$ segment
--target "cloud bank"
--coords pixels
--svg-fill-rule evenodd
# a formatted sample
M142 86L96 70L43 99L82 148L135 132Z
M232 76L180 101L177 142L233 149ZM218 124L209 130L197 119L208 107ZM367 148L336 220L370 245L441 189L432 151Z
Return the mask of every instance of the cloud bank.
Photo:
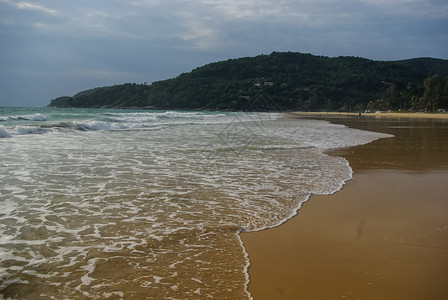
M26 1L0 0L1 88L0 105L46 105L50 99L60 95L70 95L83 89L125 82L149 82L176 76L193 68L214 61L280 51L296 51L329 56L349 55L385 60L391 60L425 56L448 58L448 2L441 0L312 0L282 0L278 1L256 0L197 0L144 0L126 1L114 0L76 1L46 0Z

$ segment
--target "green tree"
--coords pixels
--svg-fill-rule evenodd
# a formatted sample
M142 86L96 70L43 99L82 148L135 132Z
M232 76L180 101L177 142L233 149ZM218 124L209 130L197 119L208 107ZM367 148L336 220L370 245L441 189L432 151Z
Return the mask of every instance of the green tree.
M424 92L421 104L425 105L425 108L433 109L438 102L439 102L441 94L440 91L440 81L438 75L434 75L430 77L429 77L424 80Z
M442 93L440 99L440 108L447 109L448 109L448 77L444 77L443 81L441 85L442 87L443 85Z

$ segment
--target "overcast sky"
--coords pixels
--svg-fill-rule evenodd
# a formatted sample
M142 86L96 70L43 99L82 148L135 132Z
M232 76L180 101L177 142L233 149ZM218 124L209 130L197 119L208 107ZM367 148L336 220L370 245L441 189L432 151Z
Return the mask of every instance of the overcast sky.
M395 60L419 57L431 57L448 59L448 0L79 0L75 1L59 0L0 0L0 106L44 106L53 98L64 95L71 96L80 91L91 88L128 82L144 83L170 78L211 62L270 53L274 51L293 51L329 56L357 56L378 60Z

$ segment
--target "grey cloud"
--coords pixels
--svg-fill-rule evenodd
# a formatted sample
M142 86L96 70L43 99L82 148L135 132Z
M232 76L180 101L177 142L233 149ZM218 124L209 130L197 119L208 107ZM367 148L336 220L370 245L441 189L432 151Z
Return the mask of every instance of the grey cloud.
M63 94L67 95L85 88L131 81L148 82L172 77L209 62L276 51L298 51L330 56L353 55L376 59L396 59L423 56L448 58L448 39L445 28L448 28L448 5L442 0L285 0L276 1L262 0L147 0L80 0L76 1L46 0L24 1L0 0L0 43L0 87L9 100L29 105L44 105L50 99ZM0 106L6 103L5 98L0 98Z

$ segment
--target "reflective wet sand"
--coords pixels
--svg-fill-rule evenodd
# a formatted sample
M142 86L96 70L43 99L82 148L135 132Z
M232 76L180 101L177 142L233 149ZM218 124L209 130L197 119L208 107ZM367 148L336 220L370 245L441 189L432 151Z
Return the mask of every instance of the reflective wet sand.
M276 228L259 232L242 234L242 238L251 263L249 271L250 280L249 289L254 299L447 299L448 255L448 120L397 118L376 118L334 115L325 117L333 122L357 128L395 134L395 138L378 140L366 145L332 152L348 159L354 171L354 179L348 182L341 191L329 196L313 196L301 209L298 215L283 225Z

